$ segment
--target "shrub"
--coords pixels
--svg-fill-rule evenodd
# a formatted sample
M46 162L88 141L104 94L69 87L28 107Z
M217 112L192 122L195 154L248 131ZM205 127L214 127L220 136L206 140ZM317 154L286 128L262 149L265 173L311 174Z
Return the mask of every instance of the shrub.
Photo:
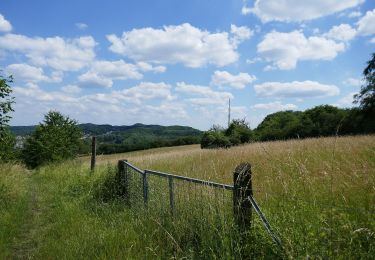
M32 168L51 162L61 161L67 159L74 158L78 153L80 146L81 131L77 124L77 122L65 116L58 112L50 111L45 116L44 122L38 125L30 137L26 139L25 145L22 154L25 164Z

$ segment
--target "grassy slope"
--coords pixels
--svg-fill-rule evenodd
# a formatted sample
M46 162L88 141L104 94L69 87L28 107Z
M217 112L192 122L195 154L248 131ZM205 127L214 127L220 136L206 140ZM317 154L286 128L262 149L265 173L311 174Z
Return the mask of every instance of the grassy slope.
M183 197L189 196L188 215L180 214L189 221L184 221L178 217L172 220L167 216L161 217L154 213L146 213L141 209L128 210L121 201L108 199L108 187L112 180L108 178L108 172L114 176L114 172L107 164L115 165L118 159L127 159L138 167L165 171L227 183L232 183L232 171L239 162L246 161L252 162L255 193L255 197L285 245L285 254L295 257L315 256L342 258L354 257L371 258L375 253L375 136L370 136L310 139L281 142L257 143L227 150L201 150L196 145L174 148L163 148L117 155L102 156L98 157L99 167L94 176L90 176L88 169L88 158L81 158L77 161L43 168L33 174L31 178L20 167L12 168L13 174L7 174L8 170L1 166L0 184L9 191L16 187L12 194L2 193L12 197L13 206L1 210L0 217L0 258L24 254L40 258L163 258L173 256L230 258L234 256L240 257L244 253L238 248L239 241L228 217L217 219L205 216L204 210L192 205L204 197L198 188L184 187L190 189ZM268 238L254 216L254 234L243 247L253 256L266 257L276 252ZM151 189L150 197L163 193L163 188ZM211 197L217 198L217 193L209 193ZM27 196L36 192L34 199ZM177 203L183 200L177 196ZM177 192L184 189L176 187ZM191 195L200 192L199 196ZM192 218L196 213L199 217Z

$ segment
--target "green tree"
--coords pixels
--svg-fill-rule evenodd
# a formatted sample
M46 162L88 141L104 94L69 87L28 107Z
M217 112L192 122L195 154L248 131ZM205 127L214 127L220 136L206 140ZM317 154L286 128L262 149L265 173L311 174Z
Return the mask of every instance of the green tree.
M354 103L358 104L359 102L360 107L366 112L375 113L375 53L372 54L372 59L367 62L367 65L363 72L365 83L361 88L360 92L354 96L355 100L354 99Z
M37 126L32 134L26 141L22 154L23 154L23 158L27 166L34 168L41 165L52 162L57 162L75 157L79 151L82 133L76 121L55 111L50 111L45 116L44 121Z
M14 158L14 151L15 139L14 135L9 131L9 126L8 124L11 118L9 113L14 111L12 106L15 102L13 97L11 97L12 90L10 85L13 81L12 76L4 77L0 73L0 161L7 161Z

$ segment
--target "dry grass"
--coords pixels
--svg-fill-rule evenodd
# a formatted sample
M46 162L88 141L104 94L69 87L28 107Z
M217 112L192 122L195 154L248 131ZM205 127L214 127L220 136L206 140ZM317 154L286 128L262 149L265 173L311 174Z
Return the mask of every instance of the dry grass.
M196 145L155 149L122 154L98 156L98 166L95 174L89 174L89 157L82 157L75 161L43 167L29 177L21 167L0 166L0 184L3 183L3 198L11 197L19 201L19 207L10 207L0 214L0 242L5 240L3 257L14 255L12 251L12 237L3 240L7 234L15 235L27 221L33 205L24 196L35 191L41 210L34 218L27 237L18 236L15 243L25 243L27 249L26 258L50 259L54 258L75 259L79 258L122 259L211 258L225 259L258 258L274 258L280 256L255 215L248 239L240 240L231 218L231 192L222 193L211 190L205 191L195 185L175 183L177 214L172 219L168 210L168 184L157 179L150 180L150 197L149 210L143 210L141 179L138 182L140 205L129 210L122 201L113 200L112 185L116 184L115 167L119 159L125 159L142 169L152 169L231 184L233 169L240 163L246 161L252 163L254 195L275 230L281 238L285 249L284 256L288 258L328 258L351 259L356 258L371 259L375 254L375 136L358 136L354 137L324 138L257 143L228 149L202 150ZM12 178L21 185L13 184Z

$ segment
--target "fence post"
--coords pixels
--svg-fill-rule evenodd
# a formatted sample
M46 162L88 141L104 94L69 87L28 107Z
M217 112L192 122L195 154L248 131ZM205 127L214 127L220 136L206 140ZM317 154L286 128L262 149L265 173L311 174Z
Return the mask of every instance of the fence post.
M92 136L92 142L91 159L91 171L92 173L95 169L96 159L96 136Z
M143 174L143 191L144 203L147 208L148 200L148 186L147 171L144 171Z
M124 198L127 204L130 205L129 186L129 177L128 168L125 162L127 162L127 160L119 160L118 163L118 175L119 191L120 195Z
M169 184L169 190L170 204L171 214L174 215L174 190L173 179L170 175L168 178Z
M251 208L252 210L251 202L247 198L248 196L252 196L252 184L251 167L250 163L242 163L236 167L233 173L234 188L233 193L233 201L234 213L235 219L238 225L242 232L246 232L251 226Z

